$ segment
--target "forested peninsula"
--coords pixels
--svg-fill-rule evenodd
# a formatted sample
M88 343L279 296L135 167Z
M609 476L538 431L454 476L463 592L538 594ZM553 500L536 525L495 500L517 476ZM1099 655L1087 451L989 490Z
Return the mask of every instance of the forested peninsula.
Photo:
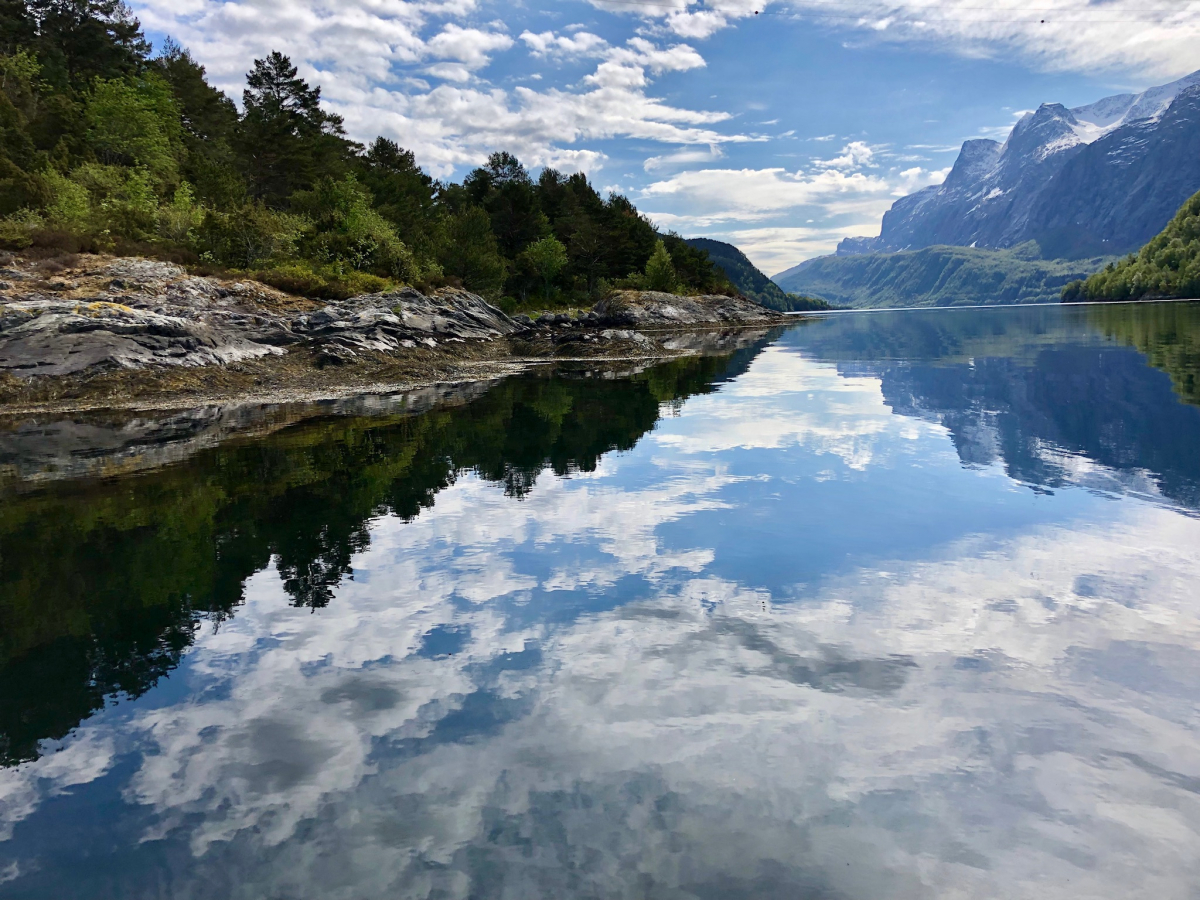
M511 311L530 306L590 305L614 287L699 294L735 292L707 255L673 234L661 234L623 195L600 196L584 176L543 169L535 180L515 156L498 151L460 183L435 180L420 168L413 154L382 136L366 147L348 138L341 118L322 107L320 87L306 82L288 58L276 52L249 63L241 109L206 80L206 72L184 48L170 41L155 54L136 19L118 0L8 0L0 4L0 246L11 251L33 248L147 255L187 265L191 271L232 272L308 297L337 298L409 284L425 290L447 285L464 287Z
M381 136L368 145L356 143L289 59L276 51L252 62L239 106L207 81L205 70L184 48L169 40L156 54L132 14L117 0L0 0L0 408L49 409L188 402L237 397L316 398L494 376L517 366L566 358L633 361L728 349L754 337L731 330L778 325L782 315L745 298L705 251L655 227L624 195L601 196L584 176L543 168L535 178L514 155L498 150L460 182L436 180L420 168L412 152Z

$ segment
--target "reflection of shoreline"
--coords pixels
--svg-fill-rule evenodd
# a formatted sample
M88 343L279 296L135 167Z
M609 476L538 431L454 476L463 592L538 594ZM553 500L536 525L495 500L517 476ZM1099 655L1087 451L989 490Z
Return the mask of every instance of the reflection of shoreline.
M120 410L38 415L0 415L0 486L18 491L45 481L130 474L179 462L229 440L259 438L309 419L328 416L409 416L468 403L480 397L502 379L482 377L476 380L434 384L405 390L280 402L246 401L144 411ZM719 356L758 346L778 334L780 329L742 329L678 335L663 340L671 352L699 356ZM610 379L631 378L665 362L660 358L570 360L537 365L536 372Z
M1074 485L1094 490L1140 496L1200 510L1200 367L1200 304L1172 303L1080 304L1086 308L1064 309L1062 305L1035 305L960 317L891 315L882 318L836 317L794 334L790 342L809 358L834 360L843 375L879 377L886 403L896 412L946 426L964 465L988 465L1001 460L1010 478L1038 489Z
M1185 298L1156 298L1139 301L1074 301L1068 302L1050 301L1043 303L988 304L974 305L894 307L888 308L837 308L826 310L795 312L783 312L784 316L802 316L818 318L850 314L871 313L992 310L997 309L1079 307L1098 306L1143 306L1151 304L1196 303L1197 299Z
M417 415L437 408L471 402L497 383L496 379L426 387L392 394L377 394L322 401L287 403L240 403L129 415L108 413L81 414L43 419L21 417L0 425L0 484L30 482L130 474L186 460L195 454L235 438L259 438L311 418L326 416L378 416Z

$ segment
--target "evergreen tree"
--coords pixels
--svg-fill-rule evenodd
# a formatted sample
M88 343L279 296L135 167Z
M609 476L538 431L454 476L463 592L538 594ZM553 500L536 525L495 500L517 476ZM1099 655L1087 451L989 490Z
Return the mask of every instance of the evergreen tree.
M659 240L646 265L645 274L645 282L647 290L671 293L676 291L678 283L675 269L664 241Z
M248 87L243 94L244 115L241 122L239 140L253 194L272 205L283 206L294 191L310 189L322 174L341 177L353 148L345 138L342 117L320 109L320 87L310 87L287 57L275 50L264 59L255 60L253 69L247 76Z
M548 230L548 222L541 211L535 186L521 163L511 153L501 152L491 154L486 165L473 171L463 183L472 202L487 210L500 251L508 258L513 259L528 245L544 236Z
M401 148L393 141L379 136L360 160L359 169L362 183L372 194L374 205L382 216L390 222L404 242L410 247L432 256L437 214L435 208L436 185L433 179L420 169L412 152Z
M110 79L134 74L144 69L151 47L141 31L140 24L122 0L27 0L29 15L37 24L37 35L34 46L46 78L60 87L83 91L94 78Z
M0 0L0 247L21 249L34 241L116 249L126 239L159 246L173 255L192 254L209 262L244 269L286 288L316 293L374 288L395 281L451 279L497 300L540 292L543 301L589 302L610 286L650 283L661 289L729 289L707 256L672 234L662 236L627 198L615 194L604 200L580 173L566 175L546 167L535 180L512 153L496 152L460 183L436 182L420 168L414 153L381 136L366 150L346 138L341 118L322 108L320 88L305 81L288 58L276 51L255 62L247 77L243 112L207 81L205 70L185 49L169 39L155 59L136 19L119 0Z
M182 177L196 188L198 197L208 203L226 207L240 203L245 197L246 189L234 148L238 127L238 113L235 105L225 94L208 84L204 67L197 63L188 51L169 39L160 55L152 62L153 70L171 86L178 112L185 151L181 171Z

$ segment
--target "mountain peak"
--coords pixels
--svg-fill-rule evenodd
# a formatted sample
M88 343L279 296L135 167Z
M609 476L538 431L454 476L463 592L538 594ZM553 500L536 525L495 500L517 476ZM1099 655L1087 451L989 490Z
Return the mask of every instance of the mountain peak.
M897 200L884 215L880 237L846 239L838 245L838 256L928 247L939 244L1005 249L1035 239L1043 252L1064 256L1118 253L1138 247L1155 234L1186 198L1200 189L1200 166L1194 149L1200 138L1200 70L1173 82L1139 92L1115 95L1072 109L1060 103L1046 103L1019 118L1002 146L991 140L966 141L946 181Z

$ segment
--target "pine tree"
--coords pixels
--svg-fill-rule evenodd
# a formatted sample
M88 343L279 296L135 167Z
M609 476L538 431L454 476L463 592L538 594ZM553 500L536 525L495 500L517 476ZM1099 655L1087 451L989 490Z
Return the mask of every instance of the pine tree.
M246 160L253 193L273 205L283 205L293 192L310 189L321 175L340 177L352 150L350 142L345 140L342 117L320 109L320 87L310 87L287 57L274 50L267 58L255 60L253 69L247 76L248 87L243 94L244 113L240 130L240 144Z

